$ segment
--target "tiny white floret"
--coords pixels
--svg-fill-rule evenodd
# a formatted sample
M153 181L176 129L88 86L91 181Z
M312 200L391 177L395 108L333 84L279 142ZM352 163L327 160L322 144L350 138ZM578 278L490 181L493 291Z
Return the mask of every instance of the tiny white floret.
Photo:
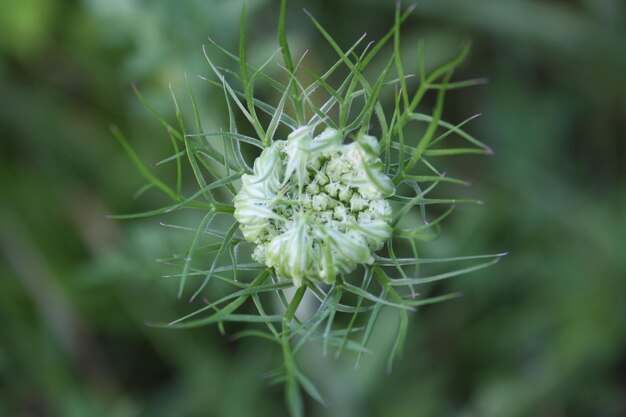
M274 141L255 161L253 174L242 176L242 189L234 199L235 211L234 215L246 240L257 245L252 255L254 259L274 269L280 277L293 281L297 288L309 280L332 284L338 275L351 272L359 264L373 263L373 253L381 248L391 235L392 209L386 198L393 194L394 188L390 178L382 171L383 164L378 155L380 147L375 137L361 133L351 144L341 144L342 136L338 130L328 128L314 138L312 128L305 126L294 130L285 141Z

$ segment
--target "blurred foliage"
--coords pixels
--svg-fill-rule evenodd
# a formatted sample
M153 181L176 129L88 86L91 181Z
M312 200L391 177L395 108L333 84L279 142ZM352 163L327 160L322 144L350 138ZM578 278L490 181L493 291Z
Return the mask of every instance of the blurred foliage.
M465 298L423 309L413 319L404 355L391 375L384 374L385 354L397 318L383 316L372 347L378 352L356 371L351 360L324 358L312 347L301 365L313 375L331 404L326 408L310 403L310 415L365 416L626 416L626 281L626 144L626 5L620 0L427 0L419 2L404 32L408 52L423 38L432 63L451 55L463 39L473 38L474 49L460 76L490 78L489 85L449 94L446 118L456 123L477 112L484 113L469 129L497 151L494 157L461 157L448 166L448 173L471 178L475 185L462 191L485 200L486 206L457 209L438 243L423 249L436 255L511 252L497 267L439 285L434 291L462 291ZM0 416L284 416L281 388L269 386L263 375L278 363L274 348L256 340L233 341L212 328L189 331L170 331L146 327L145 321L171 319L184 310L164 267L154 260L180 248L190 237L182 231L165 230L156 220L123 223L106 220L106 214L151 209L163 203L153 194L132 200L141 180L108 132L110 122L121 126L146 161L155 162L169 153L167 136L134 98L129 84L134 81L156 108L172 117L167 84L182 85L184 73L207 74L200 47L208 36L232 50L237 46L239 1L57 0L7 1L0 12L0 187ZM394 2L377 0L307 1L292 1L289 31L297 51L309 50L308 65L322 69L335 58L300 10L305 6L347 47L364 31L373 40L392 25ZM258 62L276 50L277 2L250 1L252 60ZM225 121L220 92L191 76L201 102L206 124L219 128ZM173 178L167 167L154 168L162 178ZM183 217L164 221L191 222Z

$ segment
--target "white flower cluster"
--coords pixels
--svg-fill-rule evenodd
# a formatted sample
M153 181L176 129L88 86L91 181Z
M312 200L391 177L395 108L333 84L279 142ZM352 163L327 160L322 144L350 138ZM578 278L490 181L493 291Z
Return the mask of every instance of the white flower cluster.
M254 161L254 174L242 176L242 188L235 198L235 216L246 240L257 244L252 258L275 269L278 275L293 282L298 288L307 280L322 281L329 284L334 282L338 274L351 272L358 264L373 263L372 253L380 249L391 234L392 209L386 198L395 192L390 178L382 172L383 162L378 158L379 146L377 139L368 135L360 135L355 142L344 145L339 131L329 128L314 138L311 127L302 127L292 132L286 141L275 141Z

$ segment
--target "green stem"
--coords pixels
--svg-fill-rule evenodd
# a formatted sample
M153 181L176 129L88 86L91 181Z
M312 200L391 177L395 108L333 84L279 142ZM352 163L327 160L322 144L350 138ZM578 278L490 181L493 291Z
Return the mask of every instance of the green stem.
M290 322L294 319L296 311L302 300L307 288L306 285L298 288L291 301L284 315L282 325L282 333L281 342L284 361L286 381L285 384L285 396L288 408L292 417L299 417L303 416L303 403L296 375L297 371L297 367L290 344Z
M303 287L298 288L291 301L288 308L285 313L283 323L288 324L295 317L295 313L302 300L307 288L306 286L301 286Z
M229 204L221 203L216 203L212 203L213 208L216 212L225 213L234 213L234 206L233 206Z

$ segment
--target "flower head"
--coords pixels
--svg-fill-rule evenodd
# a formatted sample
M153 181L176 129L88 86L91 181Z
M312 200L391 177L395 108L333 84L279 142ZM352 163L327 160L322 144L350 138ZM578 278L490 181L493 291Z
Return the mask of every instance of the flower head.
M390 178L382 171L383 163L378 157L379 147L377 140L370 135L361 135L351 144L342 144L342 133L330 127L314 138L312 128L305 126L293 131L285 141L274 141L255 161L253 174L242 176L242 188L235 198L235 217L239 223L245 239L257 245L253 255L254 259L274 268L279 276L293 281L299 287L307 280L333 283L337 275L351 272L359 264L369 264L373 262L372 254L381 248L392 232L390 224L392 213L391 206L385 198L393 194L394 188Z
M208 304L166 325L188 328L229 321L266 324L268 330L249 332L280 343L285 363L277 377L285 382L291 416L303 416L300 387L319 400L319 393L298 368L295 355L307 341L322 340L324 349L353 350L361 360L382 306L394 307L401 318L387 365L391 365L399 352L408 327L408 312L420 305L455 298L455 294L417 299L415 286L475 271L494 264L503 254L428 259L421 256L421 242L435 240L441 232L440 224L453 210L433 210L430 205L472 203L476 200L431 197L440 183L463 184L461 180L443 176L431 157L472 153L492 154L491 150L462 129L471 118L457 125L442 119L445 90L473 85L476 81L450 82L454 70L467 55L468 46L429 74L425 72L423 50L418 49L419 88L413 90L400 56L400 25L406 17L397 7L394 27L373 46L359 52L361 38L347 52L340 49L327 30L311 15L312 22L340 56L337 62L307 86L298 79L301 58L295 66L286 37L286 0L281 1L279 44L289 81L284 84L246 60L245 11L242 15L239 57L227 52L240 65L240 75L231 86L231 72L216 66L205 50L207 61L225 94L230 130L203 131L198 111L194 112L197 132L188 134L174 93L179 129L164 123L173 142L175 154L163 161L177 161L176 190L150 173L117 130L115 134L152 187L166 193L175 203L166 208L124 217L137 218L189 208L206 210L187 251L172 256L167 262L181 265L179 296L183 296L186 283L193 277L204 277L191 298L207 293ZM267 79L282 95L277 104L266 103L254 96L254 79ZM182 194L181 155L187 156L200 190L188 198ZM242 238L256 245L252 257L260 263L251 263L237 255ZM245 143L262 149L252 168L248 165L240 144ZM426 264L475 262L431 275ZM426 109L421 99L431 93L437 96L431 114L418 112ZM228 294L212 300L208 287L217 281L219 277L220 295L225 288ZM452 135L470 143L469 147L445 146ZM239 133L238 122L247 119L255 136ZM306 303L317 310L298 310L307 293L320 302ZM391 39L394 44L389 58L379 53ZM211 137L223 137L223 152L212 145ZM336 86L334 81L343 65L349 72ZM367 64L376 60L384 70L372 73ZM285 140L276 140L277 133L286 128L292 131ZM381 96L384 89L395 91L395 101ZM361 274L348 274L362 264L368 265ZM366 134L376 125L381 139ZM258 115L262 111L272 118L267 125ZM194 111L197 104L190 87L189 96ZM330 126L315 136L315 129L322 124ZM176 140L184 142L186 151L181 152ZM226 221L212 221L217 216L229 216ZM385 245L386 254L373 255ZM299 287L291 294L284 292L290 287ZM393 214L390 203L392 194L395 206ZM207 183L206 174L216 180ZM302 320L296 313L309 316ZM237 108L244 117L236 117Z

